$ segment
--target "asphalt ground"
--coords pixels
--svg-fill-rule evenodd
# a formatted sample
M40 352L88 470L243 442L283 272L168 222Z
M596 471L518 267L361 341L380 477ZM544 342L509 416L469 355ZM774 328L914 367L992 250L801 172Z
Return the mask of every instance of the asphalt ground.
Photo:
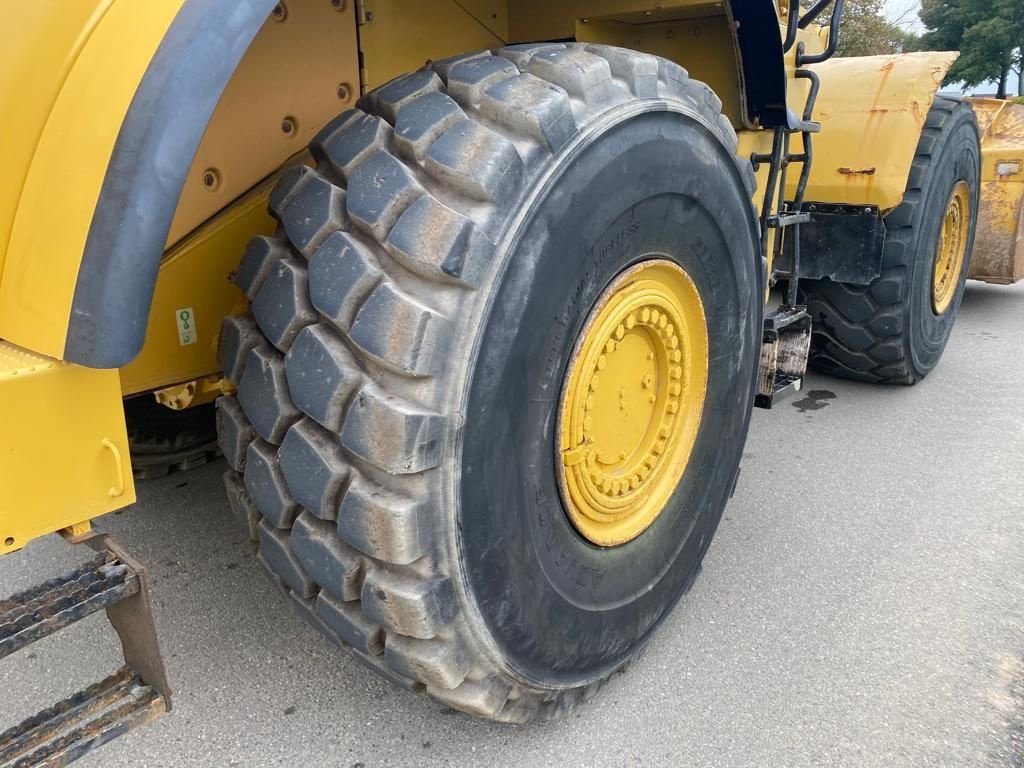
M583 708L556 722L511 727L473 720L389 685L306 627L264 577L223 499L220 463L139 485L139 504L105 520L106 528L151 569L156 619L175 694L173 713L83 758L80 766L489 766L1024 766L1024 445L1024 289L971 285L940 368L918 387L881 388L811 376L802 394L770 411L756 411L738 488L696 583L635 665ZM116 636L96 615L0 663L0 728L113 671L120 664ZM0 562L0 593L13 593L86 558L51 536Z

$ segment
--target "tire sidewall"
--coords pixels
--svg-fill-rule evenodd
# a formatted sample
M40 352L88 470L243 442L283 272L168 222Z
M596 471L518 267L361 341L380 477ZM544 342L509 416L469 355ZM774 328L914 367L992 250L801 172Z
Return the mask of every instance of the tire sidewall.
M922 191L922 200L914 227L916 235L912 245L909 307L910 349L912 367L919 372L929 372L937 363L949 338L962 300L976 228L980 182L980 161L977 131L968 111L954 110L953 125L941 133ZM943 314L935 314L932 302L932 288L934 264L946 208L954 187L961 180L966 181L970 190L972 207L965 254L952 302Z
M511 674L528 684L554 688L574 687L602 678L629 659L664 617L695 576L732 488L749 424L763 305L763 273L757 253L756 221L732 156L716 135L693 113L669 111L664 104L649 111L621 110L554 159L522 221L500 256L502 269L488 295L493 299L480 323L464 399L465 427L456 453L455 530L467 606L487 629L486 641ZM598 297L621 271L650 256L679 263L697 284L707 316L711 366L702 422L689 466L661 517L633 542L606 550L586 542L571 526L560 499L554 463L558 404L569 361L578 334Z

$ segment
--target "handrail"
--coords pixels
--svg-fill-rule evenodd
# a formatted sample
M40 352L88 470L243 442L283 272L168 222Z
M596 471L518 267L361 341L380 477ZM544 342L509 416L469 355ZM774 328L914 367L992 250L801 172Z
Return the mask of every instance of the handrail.
M797 47L797 67L820 63L830 59L835 53L839 41L840 25L844 7L844 0L820 0L808 12L803 15L798 23L799 27L803 28L817 17L826 7L834 2L834 8L829 24L828 42L825 50L819 54L804 55L802 45Z

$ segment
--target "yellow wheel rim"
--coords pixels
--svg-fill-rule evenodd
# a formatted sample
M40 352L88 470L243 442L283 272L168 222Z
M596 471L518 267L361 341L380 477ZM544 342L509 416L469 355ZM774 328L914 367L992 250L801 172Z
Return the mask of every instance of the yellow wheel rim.
M667 260L651 260L637 265L620 274L599 299L577 340L559 406L559 445L557 463L561 496L572 522L580 534L596 545L612 546L633 540L656 520L683 476L697 436L706 393L708 373L708 340L704 308L694 282L682 268Z
M932 286L932 303L935 314L941 315L949 308L955 295L966 254L968 226L970 217L970 202L969 187L965 181L958 181L951 194L944 217L938 245L936 250Z

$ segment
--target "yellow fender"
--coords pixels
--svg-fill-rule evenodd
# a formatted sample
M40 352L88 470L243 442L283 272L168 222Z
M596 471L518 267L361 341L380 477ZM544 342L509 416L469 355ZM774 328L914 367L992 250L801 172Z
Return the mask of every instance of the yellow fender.
M275 0L39 0L0 0L0 102L9 118L3 122L4 174L0 179L0 338L49 356L95 367L118 367L135 356L142 344L159 259L144 258L151 251L161 252L190 163L219 98L247 48L274 7Z
M876 206L884 212L898 205L903 196L917 144L934 96L958 54L954 52L929 52L895 55L833 59L812 67L822 80L814 117L822 126L821 133L813 136L814 158L805 199L809 202ZM795 174L790 174L787 195L791 200L795 191Z

